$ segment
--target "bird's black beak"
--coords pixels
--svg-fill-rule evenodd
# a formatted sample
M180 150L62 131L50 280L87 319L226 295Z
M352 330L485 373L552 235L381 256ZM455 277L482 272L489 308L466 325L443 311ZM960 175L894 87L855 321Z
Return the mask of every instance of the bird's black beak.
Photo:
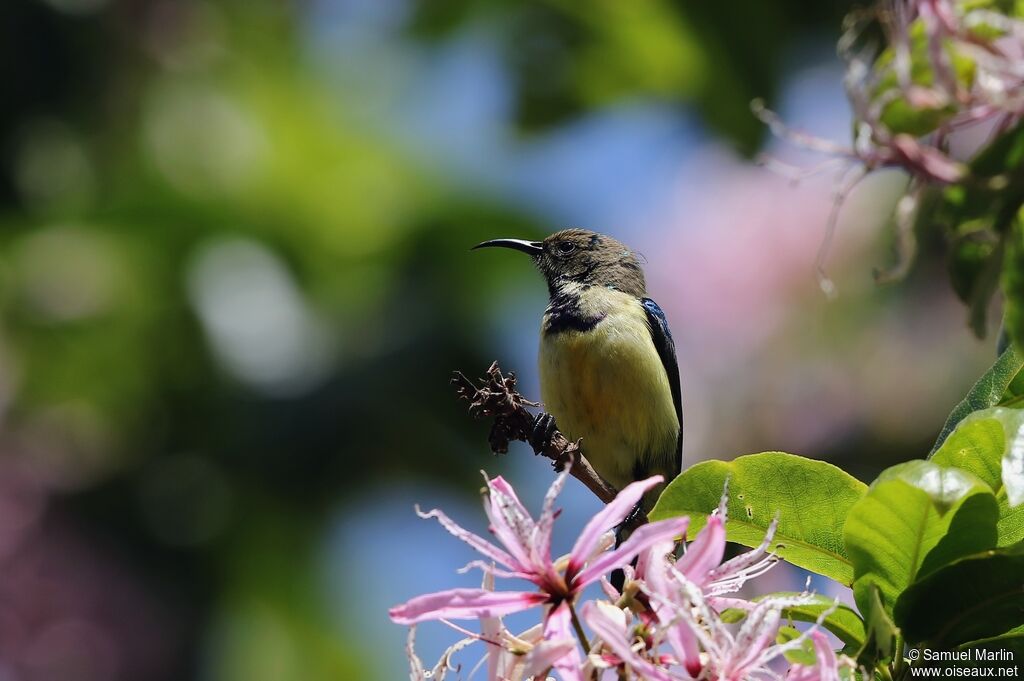
M503 238L486 241L474 246L472 250L488 247L503 247L521 251L532 256L540 255L543 251L543 242L529 241L518 239Z

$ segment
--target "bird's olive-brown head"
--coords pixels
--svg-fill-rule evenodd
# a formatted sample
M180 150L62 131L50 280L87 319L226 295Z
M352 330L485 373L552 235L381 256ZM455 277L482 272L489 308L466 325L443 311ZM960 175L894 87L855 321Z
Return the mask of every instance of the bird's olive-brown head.
M588 230L573 228L554 233L542 241L529 241L517 239L497 239L481 243L473 248L502 247L518 250L530 254L547 281L550 294L555 296L563 284L574 283L584 286L606 286L640 298L646 294L644 275L637 257L632 250L614 238Z

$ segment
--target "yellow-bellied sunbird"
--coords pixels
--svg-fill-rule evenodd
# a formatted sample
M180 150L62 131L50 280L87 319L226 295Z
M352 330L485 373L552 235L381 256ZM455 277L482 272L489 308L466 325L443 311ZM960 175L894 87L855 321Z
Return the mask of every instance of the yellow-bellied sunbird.
M618 490L633 481L661 473L668 482L680 473L682 437L681 389L674 343L663 309L646 296L645 278L638 259L632 250L614 238L583 229L569 229L555 233L541 241L496 238L473 247L506 247L529 254L547 281L550 298L542 320L539 359L541 394L545 408L555 419L539 417L534 431L552 433L556 426L569 439L582 438L583 452L599 475ZM645 497L641 506L648 511L661 490L656 488Z

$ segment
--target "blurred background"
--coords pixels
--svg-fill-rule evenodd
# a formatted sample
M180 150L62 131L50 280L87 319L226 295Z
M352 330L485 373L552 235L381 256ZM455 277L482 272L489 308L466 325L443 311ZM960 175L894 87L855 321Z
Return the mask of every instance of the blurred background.
M927 243L907 280L881 288L871 272L895 262L889 216L905 181L899 174L872 175L847 201L825 263L839 295L827 300L814 278L836 177L819 174L796 184L752 162L760 152L805 165L819 161L772 139L748 111L751 98L762 97L792 124L845 143L850 123L834 47L848 2L541 0L5 0L0 7L0 523L0 681L405 679L404 630L387 621L386 608L419 593L480 579L454 573L470 552L435 524L415 518L413 504L442 508L480 532L479 470L507 476L535 508L551 479L550 468L521 447L498 459L486 451L487 424L472 422L447 385L452 369L478 376L494 358L520 375L524 393L537 396L535 354L546 289L526 258L496 250L470 254L469 246L493 237L537 238L571 225L617 235L646 256L650 293L667 312L678 346L684 393L686 463L776 448L834 462L866 480L886 465L925 455L949 410L994 357L993 342L974 340L947 280L943 243ZM597 504L571 481L556 541L572 538ZM423 626L418 643L430 665L455 633ZM800 586L800 576L778 570L775 586Z

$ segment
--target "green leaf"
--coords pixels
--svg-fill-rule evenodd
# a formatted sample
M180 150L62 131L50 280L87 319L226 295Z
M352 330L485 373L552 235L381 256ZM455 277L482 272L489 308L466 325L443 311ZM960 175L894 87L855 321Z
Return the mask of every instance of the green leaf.
M688 533L691 538L703 527L709 514L717 507L727 478L729 482L728 520L726 527L728 540L753 547L761 543L773 518L777 516L779 520L773 547L779 556L796 565L849 585L853 579L853 570L842 540L842 529L848 511L866 492L867 486L831 464L780 452L766 452L739 457L732 462L708 461L699 463L685 471L667 486L649 516L653 520L683 515L692 517Z
M830 609L835 608L822 622L823 626L836 636L845 644L859 649L865 642L865 625L860 616L851 608L842 604L837 605L833 600L817 594L812 596L814 602L803 605L782 609L782 616L791 620L805 622L816 622L821 615ZM722 619L728 623L742 622L747 613L740 609L732 608L721 612ZM801 595L796 592L776 592L754 598L756 603L768 598L790 597Z
M970 413L995 406L1002 400L1007 390L1024 365L1024 358L1012 344L996 361L993 365L975 384L964 399L955 407L947 419L932 450L934 454L960 421L967 417Z
M799 664L807 666L814 666L816 663L816 657L814 645L811 639L807 638L802 642L800 647L795 649L786 651L784 654L785 658L792 664ZM776 637L776 643L781 645L797 639L801 636L801 632L797 629L791 626L784 625L779 628Z
M870 669L879 662L891 659L893 654L895 639L900 633L882 604L880 591L877 586L871 585L867 590L865 606L861 609L865 613L866 633L865 643L857 654L857 663Z
M998 510L995 498L988 486L967 472L924 461L914 461L889 468L872 485L867 495L850 510L844 532L847 550L855 570L854 596L862 612L869 606L869 592L874 585L879 589L882 603L890 612L899 594L919 577L955 559L996 545Z
M920 580L905 591L898 600L894 614L908 642L915 644L927 641L930 647L948 649L966 643L1004 634L1021 625L1024 604L1024 542L1008 547L990 550L964 558L945 566Z
M998 407L972 413L961 422L930 460L942 466L952 466L969 471L991 487L995 494L999 509L997 546L1007 546L1024 539L1024 505L1020 504L1024 489L1024 410Z
M964 224L958 225L952 237L947 264L951 283L956 294L965 303L970 303L974 295L976 285L981 279L996 253L998 242L998 235L988 228L987 220L975 220Z
M967 661L966 666L977 667L993 667L1003 666L1012 667L1024 660L1024 624L1006 634L975 641L961 645L958 649L972 651L971 661ZM1007 654L1012 655L1009 659Z

